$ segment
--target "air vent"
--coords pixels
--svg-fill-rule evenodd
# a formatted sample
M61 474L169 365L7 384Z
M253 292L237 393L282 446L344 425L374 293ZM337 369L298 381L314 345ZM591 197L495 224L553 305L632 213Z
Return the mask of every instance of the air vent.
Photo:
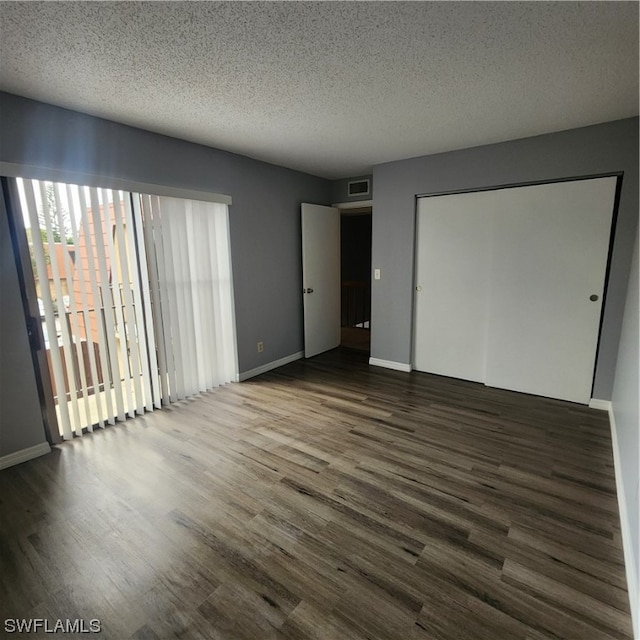
M369 178L363 180L353 181L348 183L348 196L368 195L370 190Z

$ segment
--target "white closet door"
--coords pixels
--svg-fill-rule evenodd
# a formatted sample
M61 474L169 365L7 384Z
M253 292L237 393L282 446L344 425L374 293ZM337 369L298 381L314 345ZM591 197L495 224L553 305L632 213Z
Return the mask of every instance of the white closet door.
M417 205L416 257L413 358L413 367L421 371L475 381L484 381L489 300L489 273L491 266L491 237L494 191L479 192L420 198Z
M616 180L612 177L505 189L495 192L493 260L490 276L492 291L490 307L486 385L588 404L590 398L603 294Z

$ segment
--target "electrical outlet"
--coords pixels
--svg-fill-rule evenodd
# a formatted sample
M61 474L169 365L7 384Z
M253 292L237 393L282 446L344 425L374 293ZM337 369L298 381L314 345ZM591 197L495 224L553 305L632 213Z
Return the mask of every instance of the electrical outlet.
M380 280L381 278L381 271L378 267L377 269L374 269L374 279L376 280Z
M263 341L259 341L258 343L257 341L257 351L260 353L264 351L264 343Z

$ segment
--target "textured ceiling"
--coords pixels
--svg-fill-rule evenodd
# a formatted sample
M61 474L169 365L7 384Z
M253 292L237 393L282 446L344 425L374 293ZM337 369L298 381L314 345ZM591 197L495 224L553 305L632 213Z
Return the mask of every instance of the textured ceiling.
M566 129L638 114L638 3L634 2L47 2L1 2L0 87L6 91L331 178L367 173L373 164Z

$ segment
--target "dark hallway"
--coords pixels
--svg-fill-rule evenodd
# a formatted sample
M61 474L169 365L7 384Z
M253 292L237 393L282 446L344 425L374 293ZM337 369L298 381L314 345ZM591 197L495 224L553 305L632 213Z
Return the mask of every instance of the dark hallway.
M371 207L360 209L341 214L341 346L352 349L369 352L370 348L371 273L371 250L372 226Z

